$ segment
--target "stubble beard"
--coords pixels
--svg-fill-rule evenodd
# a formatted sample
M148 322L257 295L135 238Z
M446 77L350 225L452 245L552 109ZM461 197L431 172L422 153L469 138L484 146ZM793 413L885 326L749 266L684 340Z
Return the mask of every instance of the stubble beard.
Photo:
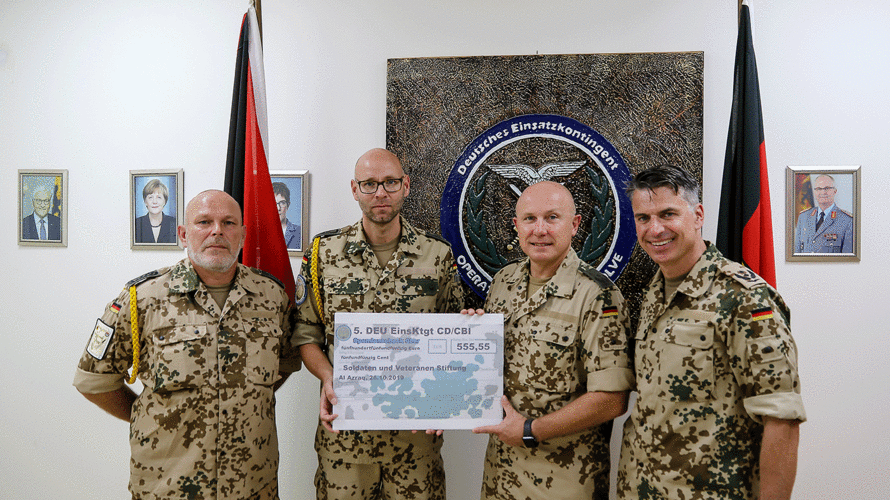
M390 212L379 215L375 214L370 205L366 205L364 212L365 217L371 222L377 225L384 226L389 224L399 216L404 200L404 199L390 204Z
M187 253L193 264L213 272L224 272L229 270L237 262L237 251L229 256L221 256L213 257L207 256L200 252L195 251L192 247L188 247ZM203 251L207 246L222 243L218 240L204 244L201 250Z

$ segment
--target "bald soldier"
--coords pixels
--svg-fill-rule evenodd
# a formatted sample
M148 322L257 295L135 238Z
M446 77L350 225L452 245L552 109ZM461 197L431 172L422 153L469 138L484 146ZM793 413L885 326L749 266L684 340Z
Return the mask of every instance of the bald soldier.
M580 259L570 245L581 221L570 192L558 183L547 181L530 185L518 199L514 223L525 259L505 266L494 276L484 311L504 314L504 420L498 425L475 428L474 433L491 433L485 459L482 499L504 499L527 498L555 500L606 499L608 495L610 425L601 425L626 412L628 390L632 385L632 372L629 366L627 338L628 320L620 290L596 269Z
M274 387L282 375L300 369L298 351L290 343L292 309L282 284L269 275L236 263L245 236L240 207L232 197L221 191L204 191L187 204L185 226L178 226L178 236L189 256L172 266L151 272L129 282L98 319L76 371L74 385L90 401L117 418L130 422L131 464L129 488L133 499L278 499L277 471L279 458L275 422ZM145 387L138 396L124 384L130 367ZM139 346L134 362L134 344Z
M331 413L336 400L333 384L333 327L335 312L458 313L463 303L452 252L444 240L416 229L400 215L401 208L410 191L410 180L395 155L383 149L372 149L360 157L356 164L350 191L362 210L362 219L353 225L319 234L304 257L300 280L305 281L308 298L304 297L298 308L297 342L307 367L322 383L320 402L320 420L314 444L320 458L315 481L318 499L392 499L445 500L445 475L440 451L442 444L441 433L424 434L407 431L334 431L331 424L338 416Z

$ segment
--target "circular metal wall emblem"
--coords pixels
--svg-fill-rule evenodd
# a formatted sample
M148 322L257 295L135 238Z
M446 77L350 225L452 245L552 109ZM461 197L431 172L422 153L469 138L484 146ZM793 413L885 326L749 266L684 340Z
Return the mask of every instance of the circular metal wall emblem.
M443 192L440 210L441 233L451 245L461 277L475 293L484 298L495 273L510 261L522 257L512 220L517 199L525 188L537 182L550 180L564 184L572 194L582 219L581 226L573 241L573 247L581 259L591 264L613 281L621 275L630 258L636 239L632 208L623 188L630 177L629 169L615 147L593 129L567 116L535 114L515 117L501 122L476 137L454 164Z

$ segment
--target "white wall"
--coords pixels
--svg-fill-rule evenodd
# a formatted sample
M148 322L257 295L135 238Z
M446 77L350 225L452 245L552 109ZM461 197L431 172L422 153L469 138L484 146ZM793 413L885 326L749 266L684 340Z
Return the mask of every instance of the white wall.
M222 186L237 36L247 1L1 0L0 9L0 213L9 214L0 223L3 320L0 324L0 450L0 499L126 499L128 461L127 426L90 406L70 384L75 365L97 316L126 280L179 259L179 252L133 252L128 246L128 169L184 168L187 200L203 189ZM881 312L887 301L881 285L890 272L881 252L890 244L889 210L882 202L890 177L886 149L890 55L890 8L885 1L838 2L827 0L758 0L753 13L770 171L779 289L791 307L809 421L803 426L796 499L846 498L883 499L890 490L884 451L890 447L890 368L886 362L890 340ZM606 1L390 1L286 2L267 0L263 5L271 168L311 170L311 233L340 226L360 216L346 188L355 159L370 147L384 145L386 58L405 57L704 50L705 54L705 236L714 238L729 109L736 33L736 0ZM862 165L862 261L858 263L785 263L784 258L784 170L786 165ZM16 246L16 169L67 168L70 175L69 236L67 249ZM282 498L312 499L317 382L301 371L279 393ZM477 498L484 439L452 430L446 444L449 498Z

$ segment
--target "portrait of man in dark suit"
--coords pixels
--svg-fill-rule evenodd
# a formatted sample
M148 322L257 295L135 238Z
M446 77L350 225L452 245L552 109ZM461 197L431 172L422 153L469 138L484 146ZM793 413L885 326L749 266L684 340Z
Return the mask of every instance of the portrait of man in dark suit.
M46 185L40 185L31 192L31 203L33 207L33 212L29 215L23 218L21 228L22 240L55 241L61 241L61 221L59 216L50 213L53 206L53 191L49 189Z

